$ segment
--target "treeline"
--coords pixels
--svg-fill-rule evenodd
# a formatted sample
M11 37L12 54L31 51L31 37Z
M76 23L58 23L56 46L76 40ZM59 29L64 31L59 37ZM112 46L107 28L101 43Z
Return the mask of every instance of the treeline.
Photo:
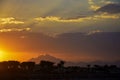
M16 72L18 71L23 72L21 71L26 72L34 72L40 70L42 72L48 72L46 73L53 71L56 67L60 68L64 68L64 64L65 62L64 61L60 61L57 65L53 65L56 64L54 62L46 61L42 60L44 61L42 61L38 64L35 64L35 62L24 62L20 63L19 61L6 61L0 62L0 72L4 71L5 73L5 71L9 72L10 71L14 72L15 71Z
M43 61L45 60L41 61L40 62L39 64L35 64L35 62L21 62L23 63L16 61L8 61L0 62L0 80L2 79L7 80L9 79L14 80L14 79L17 80L26 80L33 79L31 80L39 79L43 79L43 80L47 79L51 80L56 79L71 79L88 78L112 78L117 79L119 80L120 78L120 68L115 65L103 65L105 66L96 65L90 66L92 65L86 65L86 67L74 66L69 66L65 67L65 65L64 67L65 61L61 61L58 63L51 62L49 61Z
M5 71L7 72L12 71L14 72L15 70L15 72L20 71L33 71L34 67L35 67L35 63L33 62L23 62L21 63L17 61L3 61L5 62L0 62L0 71L6 72Z

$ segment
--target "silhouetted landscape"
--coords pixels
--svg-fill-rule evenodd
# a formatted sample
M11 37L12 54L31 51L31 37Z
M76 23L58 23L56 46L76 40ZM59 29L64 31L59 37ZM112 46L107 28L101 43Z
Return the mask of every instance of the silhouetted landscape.
M77 62L67 61L62 58L57 58L48 54L44 55L41 55L37 57L32 58L25 62L13 61L6 61L0 62L0 80L119 80L120 78L120 73L119 48L119 42L120 38L119 35L120 33L119 32L113 33L104 33L106 32L96 33L91 35L80 33L70 33L62 34L58 36L55 38L44 35L39 33L34 34L34 35L29 33L30 39L28 36L28 40L23 41L24 39L22 41L18 38L13 38L16 37L21 36L21 34L19 34L19 35L14 32L13 33L9 33L9 35L12 34L8 37L12 37L11 39L7 40L9 38L7 37L8 33L2 33L1 32L1 37L0 40L4 39L2 38L6 39L5 43L8 43L8 41L17 41L18 39L19 43L20 44L24 44L25 48L22 47L22 49L26 50L26 48L28 48L27 42L31 47L30 43L33 43L33 39L40 43L34 43L34 47L33 45L32 48L29 49L30 51L35 48L35 50L40 48L40 49L44 48L46 51L50 49L56 51L54 50L58 50L63 54L61 51L69 50L67 54L72 54L76 53L76 56L81 57L81 56L77 54L84 54L81 52L85 51L90 52L90 51L94 53L90 54L91 55L96 54L100 54L100 55L96 57L99 58L100 56L101 55L107 59L113 61L111 62L106 62L105 60L101 61L97 61L98 60L94 59L96 61L79 62L80 61ZM23 35L29 35L25 32L23 32L22 36ZM18 42L12 42L12 44L17 44ZM58 44L53 47L54 42L57 42L54 44ZM10 49L11 48L10 46L12 45L8 44ZM31 37L36 37L32 39L31 38ZM66 56L69 57L73 57L71 56ZM2 40L0 43L2 44ZM2 34L6 34L4 35L2 35ZM17 48L16 46L15 50ZM91 45L86 45L89 44ZM49 45L50 47L47 46ZM29 44L28 42L29 40ZM64 46L63 44L64 42Z
M66 66L66 67L64 66L66 62L65 61L61 61L58 63L53 63L55 62L41 60L39 64L35 64L35 62L23 62L21 63L17 61L8 61L0 62L0 80L88 80L86 79L91 80L102 80L100 79L107 80L119 80L120 78L120 67L118 67L115 65L107 65L107 64L103 66L97 65L98 64L94 65L89 65L91 64L86 65L86 67L74 66Z
M120 80L120 0L0 0L0 80Z

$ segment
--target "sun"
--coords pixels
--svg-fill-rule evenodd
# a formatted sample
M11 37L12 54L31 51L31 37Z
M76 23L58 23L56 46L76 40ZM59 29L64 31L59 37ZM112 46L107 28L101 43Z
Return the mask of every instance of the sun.
M4 51L0 50L0 61L4 60Z

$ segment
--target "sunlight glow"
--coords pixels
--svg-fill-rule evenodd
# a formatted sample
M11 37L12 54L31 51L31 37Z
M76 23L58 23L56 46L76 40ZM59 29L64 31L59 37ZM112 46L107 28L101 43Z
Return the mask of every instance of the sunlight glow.
M4 51L0 50L0 60L1 62L4 58Z

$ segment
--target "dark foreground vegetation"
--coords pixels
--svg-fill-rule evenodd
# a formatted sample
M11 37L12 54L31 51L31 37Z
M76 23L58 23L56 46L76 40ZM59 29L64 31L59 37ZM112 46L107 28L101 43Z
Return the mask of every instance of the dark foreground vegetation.
M65 63L64 61L60 61L60 62L56 64L52 62L48 61L41 61L40 64L36 64L33 62L23 62L21 63L17 61L7 61L3 62L0 62L0 80L120 80L120 68L115 65L106 65L102 66L96 65L90 66L92 65L86 65L86 67L72 66L65 67L64 65Z

